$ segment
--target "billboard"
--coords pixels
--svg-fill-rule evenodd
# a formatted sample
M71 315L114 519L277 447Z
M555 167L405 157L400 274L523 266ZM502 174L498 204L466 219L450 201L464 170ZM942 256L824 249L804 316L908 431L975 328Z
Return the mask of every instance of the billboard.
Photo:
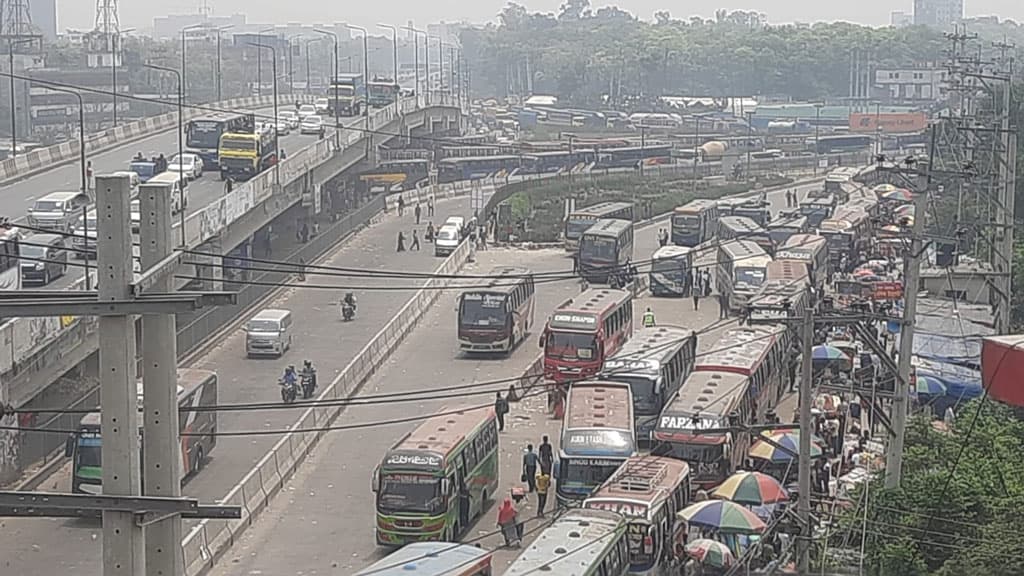
M912 113L884 113L880 114L864 113L854 113L849 116L849 128L851 132L874 133L880 128L883 133L906 133L919 132L925 130L927 126L927 115L921 111Z

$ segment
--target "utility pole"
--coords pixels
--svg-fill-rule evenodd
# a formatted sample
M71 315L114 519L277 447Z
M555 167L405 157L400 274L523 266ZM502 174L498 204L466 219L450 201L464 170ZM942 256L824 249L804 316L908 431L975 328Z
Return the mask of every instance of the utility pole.
M801 335L802 355L801 375L799 391L799 413L800 435L798 466L798 515L801 525L801 534L797 542L798 574L809 574L810 543L812 535L812 528L810 515L811 501L811 442L814 428L812 422L812 351L814 335L814 319L815 295L812 289L808 288L808 304L804 309Z
M886 457L885 482L886 488L899 488L902 472L903 452L905 440L909 398L909 387L917 302L917 298L921 259L924 250L922 238L926 211L929 180L926 174L917 174L912 190L915 215L912 229L909 253L904 257L904 313L900 336L896 390L891 409L891 416L894 432Z

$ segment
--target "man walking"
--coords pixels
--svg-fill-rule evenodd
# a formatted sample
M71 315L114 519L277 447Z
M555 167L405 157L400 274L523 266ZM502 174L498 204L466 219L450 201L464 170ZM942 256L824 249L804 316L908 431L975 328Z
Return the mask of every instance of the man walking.
M642 319L643 327L647 328L655 326L655 316L653 312L649 306L647 308L643 315Z
M494 408L498 423L499 431L503 431L505 426L505 416L508 412L509 408L507 400L503 398L500 392L496 392L496 398Z
M410 249L416 251L420 251L420 242L418 236L418 232L415 228L412 232L412 239ZM418 205L417 208L418 211Z
M545 434L542 438L542 443L539 445L538 450L541 471L551 474L553 463L553 450L552 446L549 442L549 437Z
M533 444L528 444L527 449L523 456L522 462L523 466L522 478L520 478L527 483L529 493L536 491L536 483L538 456L533 450Z
M415 206L414 211L415 221L416 225L420 225L421 212L421 208L419 203L417 202Z
M544 512L551 480L550 473L542 468L536 475L535 484L537 495L537 517L544 517Z
M729 300L727 295L721 292L720 291L717 295L720 312L720 319L727 319L729 316Z
M403 215L405 202L403 197L400 193L397 199L398 216L399 214L400 218Z

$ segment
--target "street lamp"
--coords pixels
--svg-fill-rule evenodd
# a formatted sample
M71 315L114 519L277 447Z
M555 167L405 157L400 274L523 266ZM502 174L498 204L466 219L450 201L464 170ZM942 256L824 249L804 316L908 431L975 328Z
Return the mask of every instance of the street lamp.
M333 101L327 108L333 113L335 120L335 135L336 149L340 150L341 146L340 141L341 125L340 120L338 83L339 65L338 37L335 32L318 29L313 29L314 32L331 38L333 43L333 79L331 83L331 88L333 92ZM307 46L307 59L308 57L308 44Z
M12 142L11 157L17 156L17 142L16 103L14 65L14 46L35 42L31 39L23 39L21 40L13 40L8 43L9 51L10 75L10 96L11 118L11 138Z
M181 30L181 63L182 85L181 90L183 101L187 92L186 43L186 32L188 31L205 27L206 23L200 23L183 27Z
M273 58L272 66L273 86L274 131L275 147L279 158L280 152L277 125L279 120L278 109L278 78L276 64L277 63L276 50L273 46L256 42L249 42L248 44L257 48L270 50ZM279 184L279 161L275 165L275 179Z
M257 49L257 96L262 96L262 52ZM271 26L257 31L257 36L258 40L262 40L262 35L266 32L275 30L273 26ZM276 77L275 79L275 86L276 84Z
M376 24L379 27L392 30L393 50L393 79L396 84L398 84L398 46L397 27L386 24Z
M815 145L815 156L814 175L817 175L820 162L819 135L820 119L821 110L824 105L823 101L814 104L815 110L815 129L814 133Z
M310 77L311 77L310 70L310 59L309 46L313 43L319 42L323 39L318 37L317 38L307 39L305 41L305 53L306 75L305 73L306 86L305 90L307 97L310 93L311 82Z
M345 23L345 27L362 32L363 36L363 79L365 103L364 104L364 115L367 121L366 128L369 131L369 91L368 56L368 34L366 29L362 27Z
M112 114L112 123L115 128L117 124L117 59L119 52L121 34L134 31L136 28L129 28L124 30L119 30L110 36L111 46L111 66L112 88L112 99L113 103Z
M182 73L172 68L147 63L143 65L148 68L169 73L174 74L177 80L178 98L178 102L177 106L178 110L177 118L178 128L178 158L180 199L179 206L181 247L186 247L185 214L185 191L186 181L184 176L183 141L183 133L184 129L183 120L183 106L184 100L182 78Z
M751 156L753 143L752 140L752 118L755 111L747 111L746 113L748 126L746 148L746 178L751 179Z
M440 36L428 35L428 39L431 38L437 40L438 46L439 77L438 82L438 91L443 97L443 80L444 72L443 49L443 43Z
M293 59L292 40L298 39L300 42L303 38L304 34L300 33L287 37L287 48L288 52L287 65L288 70L287 73L289 81L289 94L294 95L294 72Z
M234 24L215 28L216 36L217 68L217 100L218 102L222 101L222 55L221 46L222 32L230 29L234 27Z
M418 53L419 53L417 41L415 34L423 34L426 45L427 35L426 31L415 28L411 26L404 26L403 28L414 33L413 43L415 48L416 83L417 103L418 107L419 93L419 76ZM426 97L429 102L429 54L428 50L425 50L425 68L426 78L425 87Z

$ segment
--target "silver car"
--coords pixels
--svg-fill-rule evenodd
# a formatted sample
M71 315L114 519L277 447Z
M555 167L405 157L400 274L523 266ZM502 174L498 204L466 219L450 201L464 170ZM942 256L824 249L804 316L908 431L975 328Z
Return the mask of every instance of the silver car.
M36 200L32 207L28 210L27 217L28 224L33 227L62 232L69 232L77 221L83 214L83 209L90 205L90 198L85 192L54 192Z

